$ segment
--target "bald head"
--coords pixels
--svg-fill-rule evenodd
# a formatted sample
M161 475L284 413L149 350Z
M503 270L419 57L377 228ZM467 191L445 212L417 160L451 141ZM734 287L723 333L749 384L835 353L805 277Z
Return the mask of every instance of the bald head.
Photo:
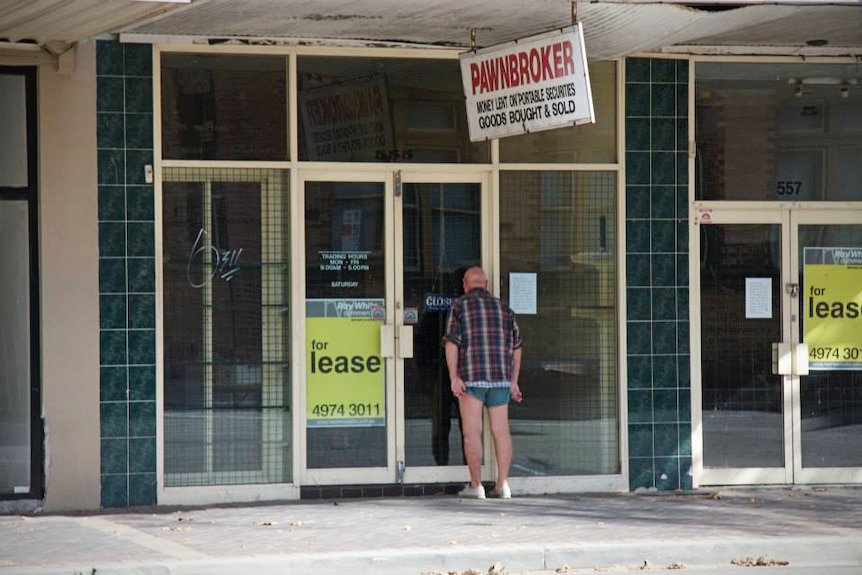
M484 272L481 267L475 266L467 269L464 275L463 282L465 292L469 292L475 289L486 289L488 282Z

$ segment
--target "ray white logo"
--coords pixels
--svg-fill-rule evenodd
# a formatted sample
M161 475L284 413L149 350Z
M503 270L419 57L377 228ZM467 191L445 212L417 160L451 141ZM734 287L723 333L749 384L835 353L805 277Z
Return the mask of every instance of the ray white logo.
M851 248L853 249L833 249L831 254L834 262L841 265L858 264L862 263L862 249Z

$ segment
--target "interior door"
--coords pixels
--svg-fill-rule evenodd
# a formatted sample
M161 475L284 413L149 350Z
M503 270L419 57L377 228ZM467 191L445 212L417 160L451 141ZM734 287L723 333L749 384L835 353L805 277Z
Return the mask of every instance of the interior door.
M764 208L699 209L695 218L700 257L698 264L699 308L693 316L700 334L698 384L693 390L696 426L701 430L695 450L695 475L697 484L769 484L862 482L862 329L862 223L862 211L843 205L809 207L796 204Z
M350 483L445 482L464 477L457 409L450 394L441 341L446 313L461 284L459 274L468 266L485 262L482 207L485 184L485 175L387 172L303 174L305 257L305 353L303 483Z

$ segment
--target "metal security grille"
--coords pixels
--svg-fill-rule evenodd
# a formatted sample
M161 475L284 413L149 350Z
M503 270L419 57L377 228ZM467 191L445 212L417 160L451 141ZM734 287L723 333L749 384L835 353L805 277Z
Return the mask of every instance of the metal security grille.
M290 326L289 198L287 173L279 170L202 168L168 168L164 170L162 202L162 251L164 308L164 465L166 486L213 485L289 482L291 473Z
M618 435L616 260L616 174L603 172L511 171L500 174L500 238L502 298L510 298L510 274L519 272L522 283L536 283L536 307L517 314L525 344L520 383L525 399L510 410L516 445L512 475L526 476L606 474L619 472Z

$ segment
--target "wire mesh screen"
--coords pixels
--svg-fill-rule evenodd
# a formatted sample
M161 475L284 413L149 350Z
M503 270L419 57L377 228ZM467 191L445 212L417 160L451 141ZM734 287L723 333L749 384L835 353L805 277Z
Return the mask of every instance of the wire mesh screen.
M500 244L503 299L519 299L518 320L525 343L520 383L524 396L523 403L512 405L511 418L516 447L512 476L570 475L615 473L619 471L617 356L616 249L616 174L601 172L563 172L513 171L500 174ZM526 285L527 293L535 286L535 305L522 295Z
M289 363L290 338L289 193L286 173L278 170L201 168L167 168L164 173L162 206L164 322L164 465L166 486L213 485L290 482L291 456L291 426Z

